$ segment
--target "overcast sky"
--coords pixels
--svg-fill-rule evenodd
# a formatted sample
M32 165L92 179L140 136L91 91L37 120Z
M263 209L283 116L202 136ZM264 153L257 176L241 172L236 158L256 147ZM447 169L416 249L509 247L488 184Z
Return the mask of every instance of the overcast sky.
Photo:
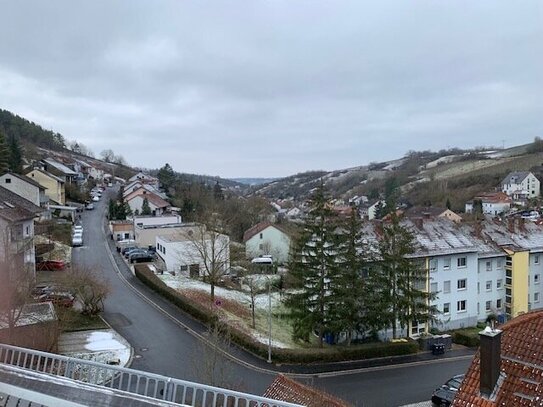
M509 0L348 1L332 0L116 1L8 1L0 0L0 106L87 145L97 154L109 147L133 165L156 168L168 162L178 171L231 177L284 176L307 170L338 169L400 157L410 150L521 144L543 134L543 1Z

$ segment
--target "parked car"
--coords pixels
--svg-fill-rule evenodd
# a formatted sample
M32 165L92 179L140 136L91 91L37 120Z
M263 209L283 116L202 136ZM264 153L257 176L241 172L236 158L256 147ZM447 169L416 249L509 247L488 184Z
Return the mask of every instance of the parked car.
M51 271L64 270L66 265L64 261L60 260L47 260L36 263L36 270L43 271Z
M50 301L55 305L70 308L74 305L75 297L71 294L67 292L49 292L40 296L39 299L41 302Z
M72 246L75 247L82 246L83 244L83 238L82 234L77 234L73 236L72 237Z
M125 254L125 258L130 259L130 256L137 253L149 253L144 249L138 248L126 252Z
M154 256L151 253L147 252L135 252L129 256L129 262L132 263L152 262L154 260Z
M433 404L442 407L446 407L450 406L463 380L465 375L463 374L454 376L445 383L433 392L431 400Z
M128 246L121 249L121 253L124 257L126 254L126 253L130 251L135 249L139 249L138 247L134 246Z
M95 195L92 199L92 201L97 202L101 199L100 198L98 195Z
M85 208L87 209L85 210L93 210L94 208L94 204L92 203L88 203Z
M79 225L75 225L73 228L74 233L78 231L84 232L83 231L83 226Z

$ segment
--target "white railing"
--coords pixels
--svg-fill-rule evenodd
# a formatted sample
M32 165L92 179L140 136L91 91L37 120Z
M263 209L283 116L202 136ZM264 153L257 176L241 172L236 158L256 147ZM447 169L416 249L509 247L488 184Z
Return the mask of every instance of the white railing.
M303 407L297 404L273 400L253 395L191 382L136 370L89 361L2 344L0 344L0 363L18 367L32 371L66 378L79 382L87 383L110 389L126 392L186 406L235 407Z

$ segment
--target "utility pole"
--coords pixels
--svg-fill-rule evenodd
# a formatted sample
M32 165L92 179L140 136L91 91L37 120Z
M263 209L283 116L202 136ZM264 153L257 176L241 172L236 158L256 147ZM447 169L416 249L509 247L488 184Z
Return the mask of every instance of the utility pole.
M268 358L267 362L272 363L271 355L272 353L272 318L271 297L271 281L269 277L268 278L268 317L269 329L268 350Z

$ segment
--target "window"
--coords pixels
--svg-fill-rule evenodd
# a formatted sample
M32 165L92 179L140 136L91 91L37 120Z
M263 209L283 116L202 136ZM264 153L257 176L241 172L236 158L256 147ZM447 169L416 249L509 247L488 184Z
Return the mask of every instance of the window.
M503 259L497 259L497 267L495 268L499 269L502 269L503 267Z
M535 284L539 284L540 280L540 276L539 274L535 274L534 277L534 282Z
M430 272L435 272L437 269L437 259L430 259L429 264L429 266Z
M534 303L538 303L539 301L539 297L540 297L538 292L534 293Z
M492 289L492 281L488 280L490 281L486 281L485 287L486 291L491 291Z
M181 272L185 272L188 271L188 265L180 265L180 270Z
M451 289L451 282L449 281L444 281L443 288L443 292L446 293L450 293Z
M477 282L477 294L480 294L480 282Z
M443 267L445 271L446 270L450 269L451 261L451 259L450 258L446 258L444 259L444 263Z
M540 255L538 254L537 253L534 257L534 264L539 264L540 262Z
M496 307L498 310L502 308L502 301L501 299L497 299L496 303Z
M259 250L263 250L264 249L264 245L263 244L259 244Z
M491 309L491 301L486 301L485 305L485 309L488 313Z
M450 314L450 303L444 303L443 306L443 314Z
M261 234L259 235L260 239L263 239L263 233L259 233Z
M486 264L486 271L492 271L492 263L491 261L487 261Z
M466 311L466 300L462 300L457 302L457 311L460 312Z
M437 293L438 291L438 283L436 282L432 283L431 282L430 289L431 293Z
M467 279L459 279L461 280L457 280L457 289L459 290L463 290L467 288Z
M11 182L11 178L6 178L5 181L6 184L10 184Z
M166 249L163 245L162 250L163 254L166 254Z
M467 263L467 261L466 257L461 257L457 259L457 267L460 268L466 267Z
M502 279L498 279L497 282L496 287L498 288L496 289L501 289L503 285L503 281Z

